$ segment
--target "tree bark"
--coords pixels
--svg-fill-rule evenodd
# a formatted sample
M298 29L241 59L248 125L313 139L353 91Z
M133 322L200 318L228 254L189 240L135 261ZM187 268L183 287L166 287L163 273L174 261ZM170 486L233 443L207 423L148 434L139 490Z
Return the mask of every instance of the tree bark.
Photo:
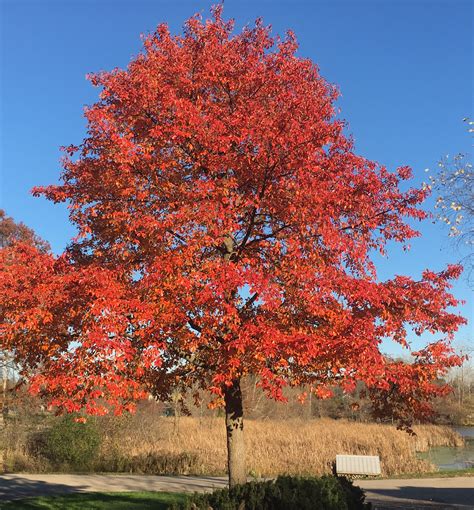
M228 465L229 486L232 487L236 485L246 483L247 479L245 447L243 425L243 411L242 396L240 384L240 380L234 380L232 386L225 388L224 392L226 419Z

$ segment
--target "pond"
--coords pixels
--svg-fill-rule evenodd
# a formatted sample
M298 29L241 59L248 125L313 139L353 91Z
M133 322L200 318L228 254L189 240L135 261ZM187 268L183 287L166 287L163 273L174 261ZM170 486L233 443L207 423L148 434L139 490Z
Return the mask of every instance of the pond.
M425 459L433 463L441 470L454 470L474 467L474 427L455 427L455 430L463 436L465 441L465 447L437 447L433 448L427 452L420 453L418 454L419 458Z

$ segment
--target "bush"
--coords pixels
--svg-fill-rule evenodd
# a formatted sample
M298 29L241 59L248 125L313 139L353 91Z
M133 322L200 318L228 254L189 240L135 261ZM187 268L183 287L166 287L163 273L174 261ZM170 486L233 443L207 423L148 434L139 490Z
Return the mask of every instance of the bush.
M172 507L176 509L193 510L334 510L364 510L372 508L370 503L364 503L365 497L363 492L359 487L355 487L352 482L344 478L328 476L324 476L320 478L280 476L275 481L251 482L228 489L217 490L210 494L196 494L189 498L184 504Z
M363 490L358 486L354 486L352 481L344 477L338 477L339 482L341 486L346 494L346 501L348 510L360 510L370 508L373 506L369 503L365 503L365 494Z
M92 420L85 423L80 423L76 422L73 415L66 415L55 422L46 435L43 448L45 455L56 469L66 466L74 470L81 471L86 471L91 469L99 454L101 442L101 436L95 424Z

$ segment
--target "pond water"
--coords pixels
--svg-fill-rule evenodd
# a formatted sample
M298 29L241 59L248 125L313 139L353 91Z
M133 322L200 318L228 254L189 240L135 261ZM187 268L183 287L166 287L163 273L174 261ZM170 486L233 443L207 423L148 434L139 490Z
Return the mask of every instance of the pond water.
M465 447L437 447L433 448L427 452L420 453L418 454L419 458L425 459L433 463L441 470L453 470L474 467L474 427L455 427L455 430L463 436L465 440Z

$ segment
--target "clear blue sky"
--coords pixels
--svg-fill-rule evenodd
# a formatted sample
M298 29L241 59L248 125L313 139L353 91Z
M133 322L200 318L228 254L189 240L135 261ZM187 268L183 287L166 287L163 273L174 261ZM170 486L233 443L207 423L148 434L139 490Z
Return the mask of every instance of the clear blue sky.
M377 0L371 1L225 0L224 16L235 18L237 29L260 16L280 34L290 27L296 34L300 44L299 55L315 60L327 80L339 85L342 95L339 104L354 136L358 153L392 167L408 164L414 168L416 184L426 179L425 168L434 166L442 155L471 151L471 141L461 120L472 115L472 2L467 0ZM60 171L58 146L81 142L84 135L83 106L95 101L98 92L84 79L87 72L126 66L131 57L140 51L139 34L153 31L158 23L166 21L174 32L180 31L183 21L197 11L207 15L214 1L68 0L0 0L1 38L1 157L0 206L16 219L25 222L51 243L55 253L61 252L74 232L68 222L66 208L30 196L31 186L57 182ZM461 258L449 242L446 228L426 222L422 228L423 238L412 243L409 255L396 248L391 251L391 257L379 264L381 278L397 273L418 276L425 266L440 271L446 263ZM461 312L472 319L474 300L465 280L455 287L455 295L468 301ZM457 340L463 343L472 338L472 325L459 332Z

